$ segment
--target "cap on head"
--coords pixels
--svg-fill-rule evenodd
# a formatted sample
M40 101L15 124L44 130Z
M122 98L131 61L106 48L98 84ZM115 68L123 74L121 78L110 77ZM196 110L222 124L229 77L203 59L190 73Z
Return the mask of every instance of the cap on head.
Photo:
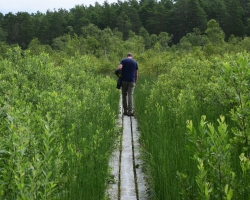
M128 53L127 56L128 57L133 57L133 54L132 53Z

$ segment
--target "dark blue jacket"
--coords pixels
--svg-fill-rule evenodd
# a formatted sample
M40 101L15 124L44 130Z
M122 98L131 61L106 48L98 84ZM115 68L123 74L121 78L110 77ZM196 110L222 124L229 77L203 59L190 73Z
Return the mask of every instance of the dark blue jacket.
M138 69L138 65L136 61L131 58L123 58L125 59L121 60L121 62L119 63L123 65L122 70L122 81L131 82L135 82L136 69L137 71Z

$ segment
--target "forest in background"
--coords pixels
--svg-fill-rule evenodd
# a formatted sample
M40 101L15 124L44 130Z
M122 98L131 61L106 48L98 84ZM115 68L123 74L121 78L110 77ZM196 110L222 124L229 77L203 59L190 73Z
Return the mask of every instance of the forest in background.
M39 36L32 36L26 42L22 39L35 33L24 28L30 24L8 23L15 28L12 35L6 34L2 20L12 15L17 21L23 19L17 14L8 14L1 17L0 71L0 197L6 199L109 199L105 192L108 184L112 179L108 163L114 142L119 132L116 127L117 111L120 93L116 88L116 77L113 72L120 60L128 51L132 52L139 65L139 78L135 93L135 109L141 135L140 142L142 148L145 165L141 166L146 173L150 185L149 196L153 199L218 199L222 200L241 199L249 199L250 195L250 125L249 83L250 77L250 38L247 32L247 1L199 1L199 6L211 3L208 11L222 8L221 3L228 9L230 4L233 11L238 10L232 3L237 2L241 9L243 27L237 34L227 30L235 28L242 23L230 24L238 18L232 12L227 11L228 18L222 23L222 18L206 17L204 29L191 23L192 19L200 21L200 17L186 18L189 14L179 10L179 14L169 16L183 17L189 21L171 22L167 27L190 27L177 32L165 30L156 32L158 26L148 27L151 22L166 24L167 20L154 20L147 12L145 25L141 26L138 32L131 28L133 20L128 20L131 26L125 33L119 27L103 25L105 21L109 23L118 21L121 10L117 11L117 17L111 15L112 8L135 4L139 6L138 12L147 4L149 10L170 3L172 12L198 1L158 1L144 1L140 3L136 1L122 2L85 7L77 6L69 12L65 10L49 11L45 14L18 13L26 16L31 20L32 28L38 29L40 21L46 28L39 29ZM67 26L52 20L56 16L59 21L67 18L60 17L59 13L83 23ZM94 12L97 7L102 15L92 15L95 22L80 14ZM8 43L8 38L14 34L16 39ZM34 25L32 20L39 16L39 21ZM105 5L110 8L110 12L104 11ZM73 13L79 11L79 17L74 17ZM113 17L107 18L103 17L108 13ZM61 34L54 34L61 29ZM219 11L220 17L223 12Z
M10 45L17 44L23 49L27 49L31 41L36 38L44 45L49 45L54 49L58 48L58 39L64 36L91 37L92 35L86 35L85 28L92 25L101 31L108 29L114 33L121 35L122 39L126 40L130 37L132 33L142 37L147 41L145 45L147 49L151 48L154 41L161 33L167 33L170 37L168 45L178 44L183 37L190 33L194 32L194 28L202 36L207 28L207 22L213 19L217 21L225 34L226 41L233 35L240 38L250 35L250 0L159 0L137 0L119 1L109 4L107 0L101 5L96 2L95 6L91 6L78 5L71 9L67 10L62 8L57 10L49 10L45 13L39 12L35 13L21 12L4 14L0 13L0 39L1 45L6 44ZM150 42L148 42L148 37L150 37Z

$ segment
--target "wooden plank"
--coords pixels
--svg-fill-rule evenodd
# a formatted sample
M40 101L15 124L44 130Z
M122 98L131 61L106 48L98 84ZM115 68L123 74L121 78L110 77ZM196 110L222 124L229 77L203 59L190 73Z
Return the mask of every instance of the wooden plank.
M133 162L131 138L131 134L130 117L126 116L124 116L123 121L123 136L122 147L121 166L121 200L136 200L136 192L134 179Z

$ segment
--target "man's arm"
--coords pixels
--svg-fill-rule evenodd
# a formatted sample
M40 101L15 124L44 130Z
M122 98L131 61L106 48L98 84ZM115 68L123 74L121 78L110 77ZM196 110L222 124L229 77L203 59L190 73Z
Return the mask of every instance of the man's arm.
M137 82L138 78L138 70L136 70L135 77L135 84Z

